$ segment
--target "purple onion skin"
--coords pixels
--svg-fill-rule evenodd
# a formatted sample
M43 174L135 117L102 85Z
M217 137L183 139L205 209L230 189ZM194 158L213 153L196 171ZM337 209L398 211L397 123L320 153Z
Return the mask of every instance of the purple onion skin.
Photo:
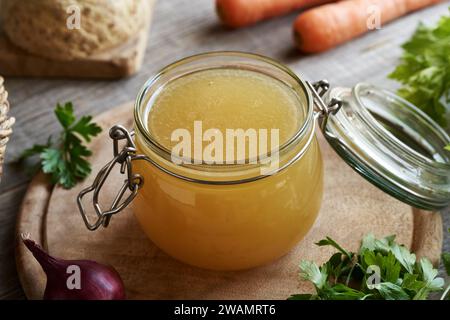
M44 294L44 300L121 300L125 299L125 290L123 282L118 273L113 267L100 264L96 262L87 260L63 260L52 257L33 241L29 239L23 239L24 244L30 250L45 272L47 277L47 282ZM71 274L67 272L69 266L79 266L80 272L80 289L68 289L67 282Z

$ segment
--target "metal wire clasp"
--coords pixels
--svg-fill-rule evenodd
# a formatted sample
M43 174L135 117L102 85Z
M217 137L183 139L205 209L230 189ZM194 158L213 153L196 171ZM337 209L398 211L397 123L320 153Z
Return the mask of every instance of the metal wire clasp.
M318 120L321 130L325 133L325 129L328 119L328 117L337 113L342 106L343 103L340 99L334 98L331 99L327 105L323 98L330 88L330 83L326 80L321 80L311 84L310 82L306 81L306 83L310 90L313 96L313 101L316 108L315 111L315 116Z
M80 192L77 198L78 207L87 228L92 231L98 229L100 226L107 227L112 216L122 210L130 204L136 196L138 191L143 183L143 178L138 174L133 174L132 169L132 161L140 157L136 153L136 147L133 140L134 132L130 132L122 126L116 125L110 129L109 133L110 137L113 141L113 152L114 158L103 167L99 172L91 186L86 188ZM99 202L99 194L107 178L116 164L120 165L120 174L126 174L126 178L122 186L117 194L108 210L103 211ZM83 204L83 198L93 191L93 205L97 218L95 222L90 222L88 215ZM119 141L125 140L124 148L120 149ZM131 193L123 200L125 194L128 189Z

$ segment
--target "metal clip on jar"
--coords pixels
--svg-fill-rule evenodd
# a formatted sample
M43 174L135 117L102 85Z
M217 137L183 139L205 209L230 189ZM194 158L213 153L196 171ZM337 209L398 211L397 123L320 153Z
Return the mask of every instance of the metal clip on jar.
M113 150L114 157L98 174L92 185L78 195L78 206L89 231L108 226L111 217L133 202L135 215L150 239L159 247L174 257L190 264L211 269L230 270L250 268L275 259L289 251L309 230L316 218L322 198L323 180L322 161L315 133L316 120L328 142L344 161L370 182L399 200L418 208L429 210L437 210L450 205L450 153L444 149L450 138L435 122L415 106L389 91L361 83L352 88L330 88L326 81L311 83L300 78L286 67L266 57L236 52L213 52L186 58L167 67L145 84L136 101L134 115L136 132L130 132L120 125L110 129L110 136L114 143ZM247 69L268 75L288 85L303 103L304 122L292 138L280 147L280 167L266 175L257 174L254 166L175 165L171 162L170 151L166 149L150 134L146 124L148 114L155 96L171 81L191 73L216 68ZM105 210L100 207L99 194L106 179L117 163L120 167L120 171L126 178L110 208ZM96 219L91 222L82 202L83 198L92 191ZM125 147L119 148L120 141L125 141Z

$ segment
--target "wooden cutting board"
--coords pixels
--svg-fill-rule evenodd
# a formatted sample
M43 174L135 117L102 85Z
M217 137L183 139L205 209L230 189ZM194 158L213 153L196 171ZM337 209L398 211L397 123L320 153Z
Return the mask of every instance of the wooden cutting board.
M0 74L6 77L29 77L74 78L88 78L109 79L120 78L130 76L137 72L141 67L147 43L151 17L155 0L150 0L150 5L148 24L136 36L120 46L89 57L85 59L76 59L68 61L59 61L45 58L29 53L13 44L0 29Z
M67 259L90 259L114 266L123 277L129 299L286 299L291 293L312 292L312 286L298 280L298 264L301 259L309 259L321 263L328 259L332 252L331 248L319 248L313 244L326 236L330 236L347 248L356 251L363 236L371 232L378 237L396 234L397 240L413 250L419 256L428 256L435 264L439 259L442 242L442 224L440 214L413 209L382 192L367 182L343 162L332 150L318 132L325 163L325 188L324 199L318 219L308 235L289 254L266 266L239 272L217 272L200 269L186 265L173 259L157 248L142 232L130 209L125 210L113 217L109 227L92 232L86 229L76 206L76 197L79 191L93 181L93 175L71 191L50 187L43 175L36 176L29 188L18 216L17 235L27 232L52 255ZM112 156L112 146L107 129L116 123L132 128L132 102L110 110L95 119L104 129L102 135L93 142L91 147L95 152L92 160L95 174ZM31 299L41 299L45 285L45 276L35 260L22 244L18 236L16 251L17 268L26 296ZM117 177L104 186L105 193L111 196L122 181ZM112 200L105 196L105 204Z

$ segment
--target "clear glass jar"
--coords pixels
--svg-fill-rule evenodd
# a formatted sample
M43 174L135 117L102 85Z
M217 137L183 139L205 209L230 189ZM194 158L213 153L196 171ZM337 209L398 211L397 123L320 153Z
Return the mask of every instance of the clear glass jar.
M437 124L416 107L391 92L366 84L358 84L353 88L336 88L329 90L329 85L324 81L313 84L300 78L284 66L268 58L251 54L235 52L213 52L186 58L165 68L145 84L136 101L134 116L135 122L135 138L124 127L114 126L109 133L114 142L114 158L99 173L93 185L80 192L78 203L86 226L91 230L108 225L111 217L133 201L135 215L149 238L164 251L181 261L204 268L220 270L233 270L251 268L268 262L285 254L304 237L315 221L322 201L323 183L323 166L315 131L316 123L327 140L341 158L365 178L387 193L412 206L429 210L437 210L450 205L450 153L444 149L450 138ZM303 120L296 131L279 149L279 166L268 174L261 174L261 164L175 164L168 149L148 129L148 116L155 100L170 82L201 70L212 70L217 68L249 70L269 76L283 83L299 100L298 108ZM98 203L98 197L102 186L115 164L120 164L127 178L109 210L102 211ZM96 222L90 222L82 202L83 196L94 191L94 207L97 217ZM121 149L118 143L126 139L126 146ZM123 200L128 189L131 193Z
M145 85L137 100L135 111L135 123L136 143L139 154L144 154L164 168L165 172L145 162L136 162L134 166L135 172L142 176L145 182L133 203L134 213L147 235L158 247L179 260L200 267L219 270L233 270L251 268L271 261L285 254L304 237L316 219L322 198L323 184L323 167L319 148L314 132L315 125L312 101L306 92L306 85L286 68L266 58L240 53L213 53L188 58L167 67ZM163 147L150 132L147 118L153 105L154 96L161 92L167 83L202 70L218 69L246 69L262 73L283 82L298 96L300 112L304 121L289 140L280 147L279 167L274 174L261 174L261 163L253 164L210 165L206 164L190 165L176 165L171 160L171 151Z

